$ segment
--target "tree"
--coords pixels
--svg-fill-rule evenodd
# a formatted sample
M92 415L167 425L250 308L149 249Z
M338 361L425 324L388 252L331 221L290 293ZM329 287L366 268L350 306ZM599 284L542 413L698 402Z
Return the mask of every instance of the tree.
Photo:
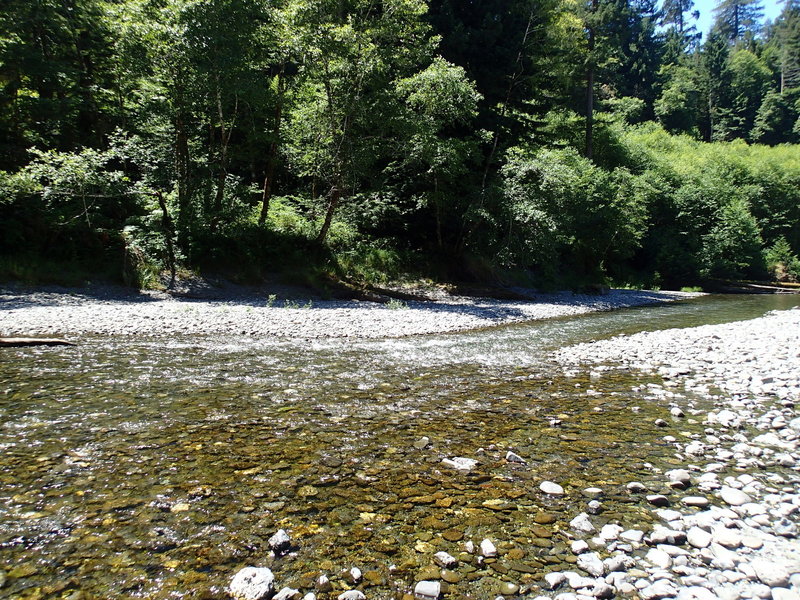
M407 125L410 133L405 161L419 164L430 186L421 196L424 204L434 206L437 245L441 248L444 244L442 225L447 200L452 199L452 190L458 187L458 180L468 172L468 162L477 151L476 137L463 138L453 134L459 126L469 124L477 113L477 105L480 98L473 83L467 79L464 69L455 66L438 57L427 69L398 82L398 93L404 98L408 108Z
M426 7L422 0L389 0L379 5L369 0L323 0L297 1L290 6L292 26L297 35L299 46L306 49L301 72L303 79L291 120L292 160L297 174L312 181L312 196L316 196L317 184L327 187L325 217L317 237L319 244L324 242L341 201L363 189L366 174L373 172L382 149L387 125L396 117L388 93L393 79L411 74L432 53L427 28L421 19Z
M716 18L714 28L720 31L730 42L735 42L749 38L753 38L758 34L760 27L760 20L763 16L763 7L759 0L721 0L714 10Z
M673 133L692 133L696 128L699 122L701 95L701 87L698 75L693 69L685 66L668 65L661 70L666 79L661 96L655 102L655 114L664 128Z

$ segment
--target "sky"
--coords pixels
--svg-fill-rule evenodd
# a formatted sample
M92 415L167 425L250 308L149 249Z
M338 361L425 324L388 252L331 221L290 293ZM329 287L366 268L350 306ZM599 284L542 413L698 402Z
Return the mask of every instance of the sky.
M700 11L700 17L697 23L698 30L704 33L704 37L710 29L714 19L713 10L718 5L718 0L695 0L694 5L694 9ZM777 0L761 0L764 7L764 21L768 19L774 21L781 11L782 6L778 4Z

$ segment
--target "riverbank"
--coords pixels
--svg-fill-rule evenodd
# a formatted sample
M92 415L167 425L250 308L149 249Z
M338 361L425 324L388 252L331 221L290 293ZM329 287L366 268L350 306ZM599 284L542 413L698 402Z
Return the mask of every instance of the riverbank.
M623 523L607 523L601 528L593 524L590 515L582 512L571 523L577 564L590 578L574 572L550 573L544 586L560 592L559 600L573 600L576 594L603 598L618 595L636 595L643 600L674 598L681 600L737 600L747 598L794 600L800 599L800 453L800 421L796 407L800 395L800 310L794 309L736 323L642 333L564 348L554 355L569 375L590 370L590 380L597 383L608 370L627 369L660 374L664 384L648 384L645 398L669 405L669 418L642 423L642 428L662 428L664 442L673 448L676 468L666 471L652 467L652 480L628 482L627 489L662 522L649 531L631 530ZM704 434L690 434L684 429L701 423ZM596 502L594 515L602 511L602 502Z
M0 288L0 336L163 335L215 335L220 334L264 337L315 338L382 338L463 331L520 322L562 317L686 299L698 295L693 293L660 291L614 290L604 295L580 295L567 292L542 294L527 290L514 290L530 300L507 301L440 294L436 301L395 302L386 305L370 302L303 299L282 300L267 294L238 294L234 296L206 298L180 298L157 292L133 292L125 289L105 286L86 290L50 288L27 290L16 288Z

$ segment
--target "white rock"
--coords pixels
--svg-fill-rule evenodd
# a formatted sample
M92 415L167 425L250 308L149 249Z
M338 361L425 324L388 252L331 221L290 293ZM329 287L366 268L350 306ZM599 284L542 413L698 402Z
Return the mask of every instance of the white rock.
M495 545L488 539L484 539L480 544L481 555L487 558L492 558L497 556L497 550Z
M458 560L447 552L442 551L435 553L433 558L435 563L441 567L444 568L450 569L454 567L458 564Z
M414 596L422 600L436 600L441 593L441 584L437 581L419 581L414 588Z
M710 590L704 587L698 586L691 586L687 587L680 587L676 600L718 600L716 595Z
M576 555L584 553L589 551L589 545L586 541L582 540L576 540L571 543L571 551Z
M506 461L520 464L524 465L528 463L520 456L514 453L515 452L508 451L506 455Z
M732 506L739 506L751 502L751 498L745 493L740 490L727 486L723 486L720 491L720 496L723 501Z
M553 482L547 481L543 481L539 487L541 491L548 495L561 496L565 493L563 487Z
M285 530L280 529L268 539L268 544L271 549L277 553L282 552L290 547L291 543L291 539Z
M614 524L605 524L601 529L599 536L601 538L605 541L612 541L618 538L619 534L624 530L621 526Z
M552 572L545 575L544 578L549 587L550 590L554 590L563 584L567 579L566 575L561 572Z
M777 587L771 590L772 600L800 600L800 593L792 589Z
M742 544L742 536L735 530L723 527L717 527L712 531L713 541L727 548L732 549L739 548Z
M577 558L577 566L591 575L598 577L604 575L604 566L599 556L596 552L581 553Z
M649 585L640 591L640 597L644 600L659 600L663 598L674 597L677 595L678 591L675 585L667 579L661 579Z
M352 567L349 572L350 578L354 584L358 584L362 578L362 574L361 570L357 567Z
M785 587L789 585L790 578L791 574L787 568L782 564L776 561L764 559L755 559L751 563L756 575L761 582L770 587Z
M366 596L361 591L357 590L349 590L340 594L337 598L337 600L366 600Z
M585 513L581 513L570 521L570 526L572 529L581 533L592 533L596 530L594 526L591 522L588 515Z
M251 567L247 567L240 570L233 578L229 587L231 595L235 598L243 600L261 600L270 597L274 591L274 576L270 569L266 568Z
M478 460L462 457L455 457L451 459L447 458L442 460L442 464L456 469L462 471L469 471L475 468L478 463Z
M274 596L272 600L289 600L296 597L299 597L299 590L288 587L284 587Z
M690 528L687 532L687 542L692 546L696 548L707 548L711 543L712 539L712 535L706 531L696 526Z
M644 536L644 532L640 530L627 530L622 532L619 536L619 538L625 541L635 543L637 544L641 542Z
M662 550L656 548L652 548L646 553L645 559L652 565L662 569L668 569L672 564L672 559L667 553Z

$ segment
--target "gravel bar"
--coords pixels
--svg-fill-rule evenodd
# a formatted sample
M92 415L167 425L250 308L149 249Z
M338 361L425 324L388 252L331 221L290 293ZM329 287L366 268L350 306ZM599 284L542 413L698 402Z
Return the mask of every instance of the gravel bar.
M390 305L355 301L282 301L254 295L229 299L188 299L155 292L141 293L107 287L89 290L44 289L29 291L0 287L0 336L145 335L208 335L227 334L263 337L314 338L388 338L462 331L508 324L660 303L690 298L698 294L678 292L615 290L603 295L579 295L566 292L547 294L530 293L531 301L503 301L481 298L447 296L435 302L412 301Z

